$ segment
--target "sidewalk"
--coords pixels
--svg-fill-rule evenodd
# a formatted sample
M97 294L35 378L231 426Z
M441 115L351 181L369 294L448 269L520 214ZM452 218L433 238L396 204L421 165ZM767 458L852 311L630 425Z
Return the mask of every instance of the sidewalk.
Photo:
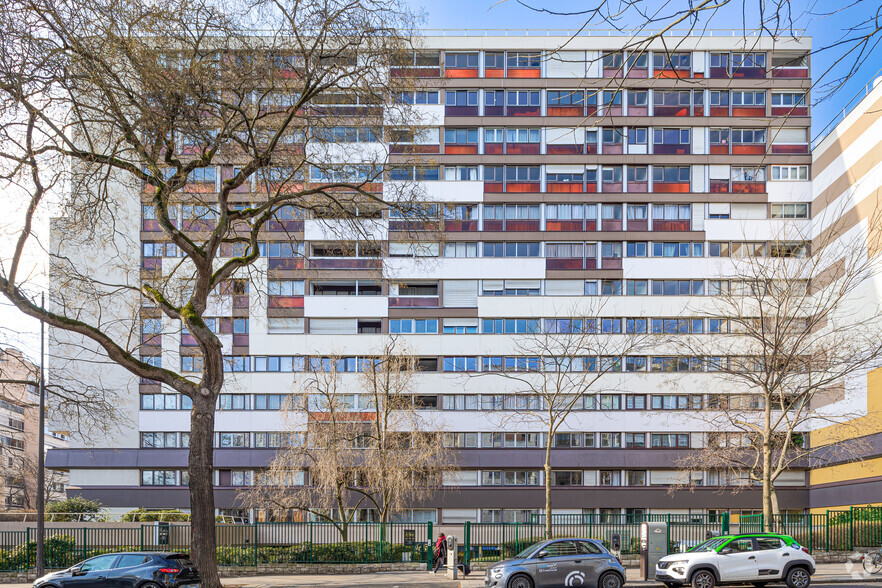
M433 576L426 571L412 572L380 572L372 574L346 575L329 575L265 576L230 578L223 578L224 588L295 588L344 587L355 586L391 588L402 587L430 586L440 588L482 588L484 584L484 572L476 569L468 578L459 580L448 580L443 572ZM872 576L865 573L860 563L836 563L834 564L818 564L816 572L812 579L812 584L851 583L882 582L882 575ZM638 568L628 568L626 586L632 585L644 588L664 587L661 583L640 580ZM31 584L4 584L0 588L30 588Z
M812 577L812 584L849 583L882 582L882 574L876 575L870 575L865 572L860 563L834 563L830 564L817 564L816 572ZM642 588L657 587L665 588L663 584L653 580L645 581L640 577L639 568L627 568L626 586L631 585L636 585ZM477 571L461 582L461 588L482 588L484 584L484 573ZM778 583L783 586L783 582Z

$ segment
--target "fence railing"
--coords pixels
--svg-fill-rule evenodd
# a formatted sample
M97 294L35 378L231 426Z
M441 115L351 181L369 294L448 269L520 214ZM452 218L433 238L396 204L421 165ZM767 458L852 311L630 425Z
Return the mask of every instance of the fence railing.
M217 525L215 541L219 566L257 566L263 564L316 563L348 563L430 562L428 546L432 536L432 523L349 523L345 525L332 523L307 522L303 523L261 523L237 525ZM190 525L154 523L132 527L46 528L44 546L46 569L57 569L69 567L83 560L100 554L124 551L189 551ZM36 567L36 531L32 528L19 531L0 531L0 571L18 571Z
M328 522L260 523L251 524L217 524L215 539L218 561L220 566L257 566L263 564L432 562L433 523L332 523ZM613 535L619 535L622 555L638 555L640 546L640 524L646 521L667 523L667 539L671 552L688 549L716 534L762 532L765 528L763 515L731 517L725 514L676 514L617 515L601 514L552 515L552 535L598 539L610 548ZM123 527L46 527L45 546L46 569L65 568L98 554L134 550L188 551L191 537L189 523L157 523ZM847 510L832 510L822 513L777 515L771 523L771 530L789 535L812 551L841 551L882 545L882 507L855 507ZM459 545L465 562L492 562L512 557L530 545L545 538L545 517L536 516L528 523L464 523ZM29 529L14 531L0 531L0 571L18 571L36 567L36 531Z

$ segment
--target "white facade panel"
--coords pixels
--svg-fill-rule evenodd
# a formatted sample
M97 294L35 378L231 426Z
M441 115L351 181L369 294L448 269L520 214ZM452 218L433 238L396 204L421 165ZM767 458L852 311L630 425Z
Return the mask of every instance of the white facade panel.
M343 318L310 318L309 323L309 332L312 334L356 334L357 330L357 319Z
M321 317L338 318L342 316L365 317L383 317L388 315L388 298L381 296L304 296L304 313L306 317Z
M445 280L443 283L443 303L444 307L473 307L477 306L478 292L478 280Z
M551 78L572 78L581 79L585 77L586 68L585 55L585 51L556 51L545 56L546 77Z

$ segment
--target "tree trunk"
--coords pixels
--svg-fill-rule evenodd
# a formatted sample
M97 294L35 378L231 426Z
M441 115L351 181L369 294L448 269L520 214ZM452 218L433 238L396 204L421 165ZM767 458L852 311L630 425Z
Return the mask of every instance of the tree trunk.
M771 404L767 398L764 411L764 421L762 445L762 500L764 531L768 532L772 531L773 524L772 501L772 486L771 475L772 463Z
M191 519L191 554L199 570L202 588L221 588L221 583L218 575L215 530L215 505L213 489L213 449L216 393L206 395L198 394L193 400L193 408L191 412L191 422L189 460L189 480Z
M771 507L772 513L774 518L780 520L780 510L778 500L777 492L773 481L770 480L770 497Z
M544 468L545 482L545 539L552 539L552 508L551 485L551 466L550 462L551 450L551 435L548 435L548 439L546 443L546 448Z

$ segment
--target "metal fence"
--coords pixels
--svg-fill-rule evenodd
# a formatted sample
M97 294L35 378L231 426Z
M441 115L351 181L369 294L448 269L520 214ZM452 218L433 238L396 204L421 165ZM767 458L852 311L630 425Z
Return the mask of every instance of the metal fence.
M432 562L433 523L335 523L321 522L283 523L217 524L215 539L219 566L257 566L262 564ZM597 539L609 547L614 534L620 537L622 555L632 555L640 552L640 524L645 521L667 522L669 547L672 552L688 549L715 534L761 532L765 528L763 515L733 517L723 514L685 514L611 515L607 514L553 515L553 537L567 536ZM191 536L189 523L154 523L125 527L108 526L46 529L45 549L46 567L52 569L64 568L101 553L135 550L164 551L188 551ZM790 535L812 551L841 551L882 545L882 507L856 507L811 514L785 514L776 516L770 526L773 531ZM544 516L534 516L529 523L464 523L460 544L465 562L491 562L511 557L545 536ZM36 552L35 530L30 528L22 531L0 531L0 571L15 571L34 568Z
M217 525L215 539L219 566L255 566L263 564L311 563L355 563L428 562L431 555L428 547L432 534L432 523L332 523L307 522L303 523L260 523L241 525ZM84 528L46 528L44 546L46 569L56 569L69 567L80 561L99 554L123 551L189 551L191 525L157 523L125 528L107 526ZM36 554L36 530L30 528L20 531L0 531L0 571L16 571L35 568Z

